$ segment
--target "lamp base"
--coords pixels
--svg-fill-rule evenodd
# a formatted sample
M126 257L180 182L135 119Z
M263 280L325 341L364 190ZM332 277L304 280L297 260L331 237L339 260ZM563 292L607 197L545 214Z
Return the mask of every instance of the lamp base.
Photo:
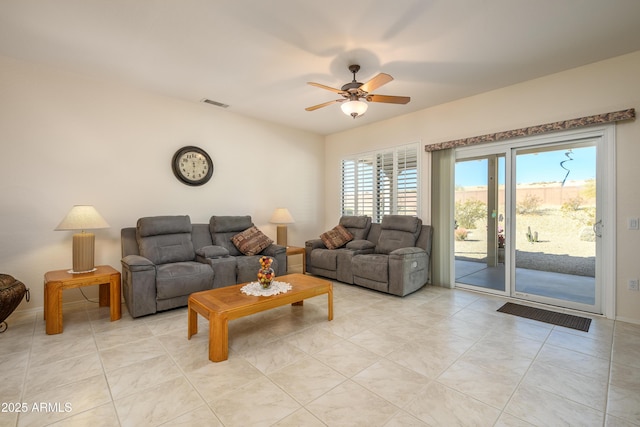
M287 226L285 225L277 225L277 244L283 246L287 247Z
M71 271L74 273L83 273L93 271L95 266L94 259L95 235L91 233L82 232L84 233L78 233L73 235L73 267Z

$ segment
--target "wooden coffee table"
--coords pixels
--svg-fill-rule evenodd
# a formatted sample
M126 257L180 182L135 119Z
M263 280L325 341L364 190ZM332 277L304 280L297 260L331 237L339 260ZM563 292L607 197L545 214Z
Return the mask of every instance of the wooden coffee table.
M198 313L209 320L209 359L214 362L226 361L228 357L228 321L289 304L302 305L304 299L326 294L328 298L328 321L333 320L333 300L332 283L329 281L301 274L291 274L277 277L277 281L289 283L293 288L285 293L267 297L247 295L241 292L242 284L193 293L188 300L188 339L198 332Z

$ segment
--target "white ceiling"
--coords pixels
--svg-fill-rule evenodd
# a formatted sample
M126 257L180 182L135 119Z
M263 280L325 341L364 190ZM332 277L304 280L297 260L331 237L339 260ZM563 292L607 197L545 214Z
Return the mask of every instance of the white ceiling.
M207 98L230 105L228 111L322 134L329 134L634 51L640 50L640 0L351 0L271 0L0 0L0 55L41 63L83 74L130 84L163 94L195 102ZM311 112L304 111L306 107L339 98L337 94L305 84L311 81L338 88L353 78L347 68L353 62L362 66L357 79L363 83L381 71L390 74L396 79L374 92L378 94L412 96L409 105L372 104L364 116L355 120L344 115L337 104Z

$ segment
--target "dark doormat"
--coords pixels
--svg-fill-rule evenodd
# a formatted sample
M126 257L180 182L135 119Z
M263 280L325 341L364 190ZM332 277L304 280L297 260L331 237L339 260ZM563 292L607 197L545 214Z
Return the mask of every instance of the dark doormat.
M511 303L507 303L500 307L497 311L543 322L555 325L578 330L588 332L590 327L591 319L581 317L532 307Z

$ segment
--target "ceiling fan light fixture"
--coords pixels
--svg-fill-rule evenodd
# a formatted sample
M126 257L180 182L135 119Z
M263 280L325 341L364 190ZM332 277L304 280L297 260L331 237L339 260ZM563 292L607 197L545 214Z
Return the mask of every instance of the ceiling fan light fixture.
M341 108L345 114L354 118L358 117L362 115L367 111L368 105L367 103L359 100L352 100L347 102L342 103Z

